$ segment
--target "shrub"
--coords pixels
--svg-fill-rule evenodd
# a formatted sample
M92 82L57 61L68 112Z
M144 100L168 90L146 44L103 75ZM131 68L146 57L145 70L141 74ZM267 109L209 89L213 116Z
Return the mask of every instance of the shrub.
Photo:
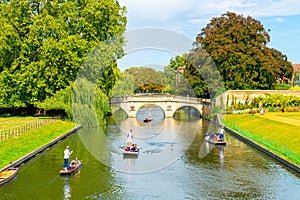
M288 84L280 83L281 84L276 84L274 88L276 89L274 90L289 90L290 87L292 87Z

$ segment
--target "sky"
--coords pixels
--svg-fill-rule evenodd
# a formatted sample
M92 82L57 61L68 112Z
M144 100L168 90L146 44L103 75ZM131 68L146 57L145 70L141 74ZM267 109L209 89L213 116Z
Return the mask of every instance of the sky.
M121 70L134 66L145 66L152 67L159 70L169 63L171 58L188 51L191 47L196 37L201 31L210 21L214 17L218 17L227 12L233 12L237 14L241 14L245 17L250 16L261 22L266 30L270 29L270 40L268 47L277 49L287 56L290 62L300 64L300 0L204 0L119 0L120 5L126 7L127 11L126 15L128 20L125 36L127 43L125 47L126 54L122 59L118 60L118 65ZM151 35L152 32L155 36Z

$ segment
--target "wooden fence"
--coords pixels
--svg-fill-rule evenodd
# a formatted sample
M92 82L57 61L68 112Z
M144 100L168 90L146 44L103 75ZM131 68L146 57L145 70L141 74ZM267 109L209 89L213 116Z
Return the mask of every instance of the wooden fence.
M0 141L3 141L9 139L13 137L17 137L22 134L30 130L42 127L43 126L51 123L57 121L57 119L51 118L47 119L45 119L39 120L35 122L30 123L20 127L5 131L0 132Z

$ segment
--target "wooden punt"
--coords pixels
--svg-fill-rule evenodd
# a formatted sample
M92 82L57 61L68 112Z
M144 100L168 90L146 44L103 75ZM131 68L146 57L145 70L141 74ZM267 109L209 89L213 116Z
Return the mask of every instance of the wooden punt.
M149 122L153 120L153 118L147 117L146 117L142 120L145 122Z
M5 170L0 172L0 186L4 185L10 182L11 181L16 177L18 172L18 168L9 168Z
M75 173L79 171L82 165L82 160L79 160L79 161L72 164L72 160L70 164L70 166L66 169L68 170L62 169L61 169L59 173L62 175L70 174Z
M219 133L217 133L207 132L205 137L205 141L206 141L212 144L217 145L227 145L227 142L225 140L221 140L217 139L219 138Z

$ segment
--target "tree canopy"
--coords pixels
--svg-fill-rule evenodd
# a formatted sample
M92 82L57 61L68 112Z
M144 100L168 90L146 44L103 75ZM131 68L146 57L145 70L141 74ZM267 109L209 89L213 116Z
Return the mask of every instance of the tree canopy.
M133 95L136 88L135 87L134 77L128 74L123 73L122 72L120 77L114 86L112 93L112 96L120 96Z
M164 74L167 78L168 84L169 85L171 89L171 93L178 95L186 96L187 95L192 96L203 97L207 97L208 95L208 89L203 78L202 77L199 69L198 69L192 64L192 60L191 56L187 54L183 54L182 56L176 56L175 58L171 58L170 62L164 69Z
M113 50L114 59L120 58L123 54L122 47L123 42L121 38L112 42L110 39L124 32L127 20L125 16L126 8L120 6L116 0L88 0L84 1L78 0L71 1L63 0L55 0L51 1L41 0L32 1L28 0L13 0L9 1L1 1L0 8L0 106L27 106L33 105L37 102L42 101L56 92L70 85L76 78L78 70L82 67L82 63L89 53L97 47L102 40L116 46ZM105 68L102 73L103 75L99 81L104 93L108 96L118 76L119 72L117 69L116 62L112 61ZM101 49L101 53L107 53L106 49ZM107 80L113 83L105 84Z
M134 91L135 93L144 92L159 92L163 91L165 84L166 80L163 76L163 72L159 71L157 71L149 67L132 67L130 68L125 70L124 74L132 76L134 80L135 89Z
M206 50L213 60L219 71L223 79L226 89L274 89L274 85L277 83L278 79L286 78L290 79L292 74L292 68L291 63L288 62L286 56L277 50L266 47L269 41L270 43L270 36L261 23L249 16L245 17L229 12L214 18L201 31L198 35L194 44L195 48L192 52L192 54L198 54L197 48L201 47Z

